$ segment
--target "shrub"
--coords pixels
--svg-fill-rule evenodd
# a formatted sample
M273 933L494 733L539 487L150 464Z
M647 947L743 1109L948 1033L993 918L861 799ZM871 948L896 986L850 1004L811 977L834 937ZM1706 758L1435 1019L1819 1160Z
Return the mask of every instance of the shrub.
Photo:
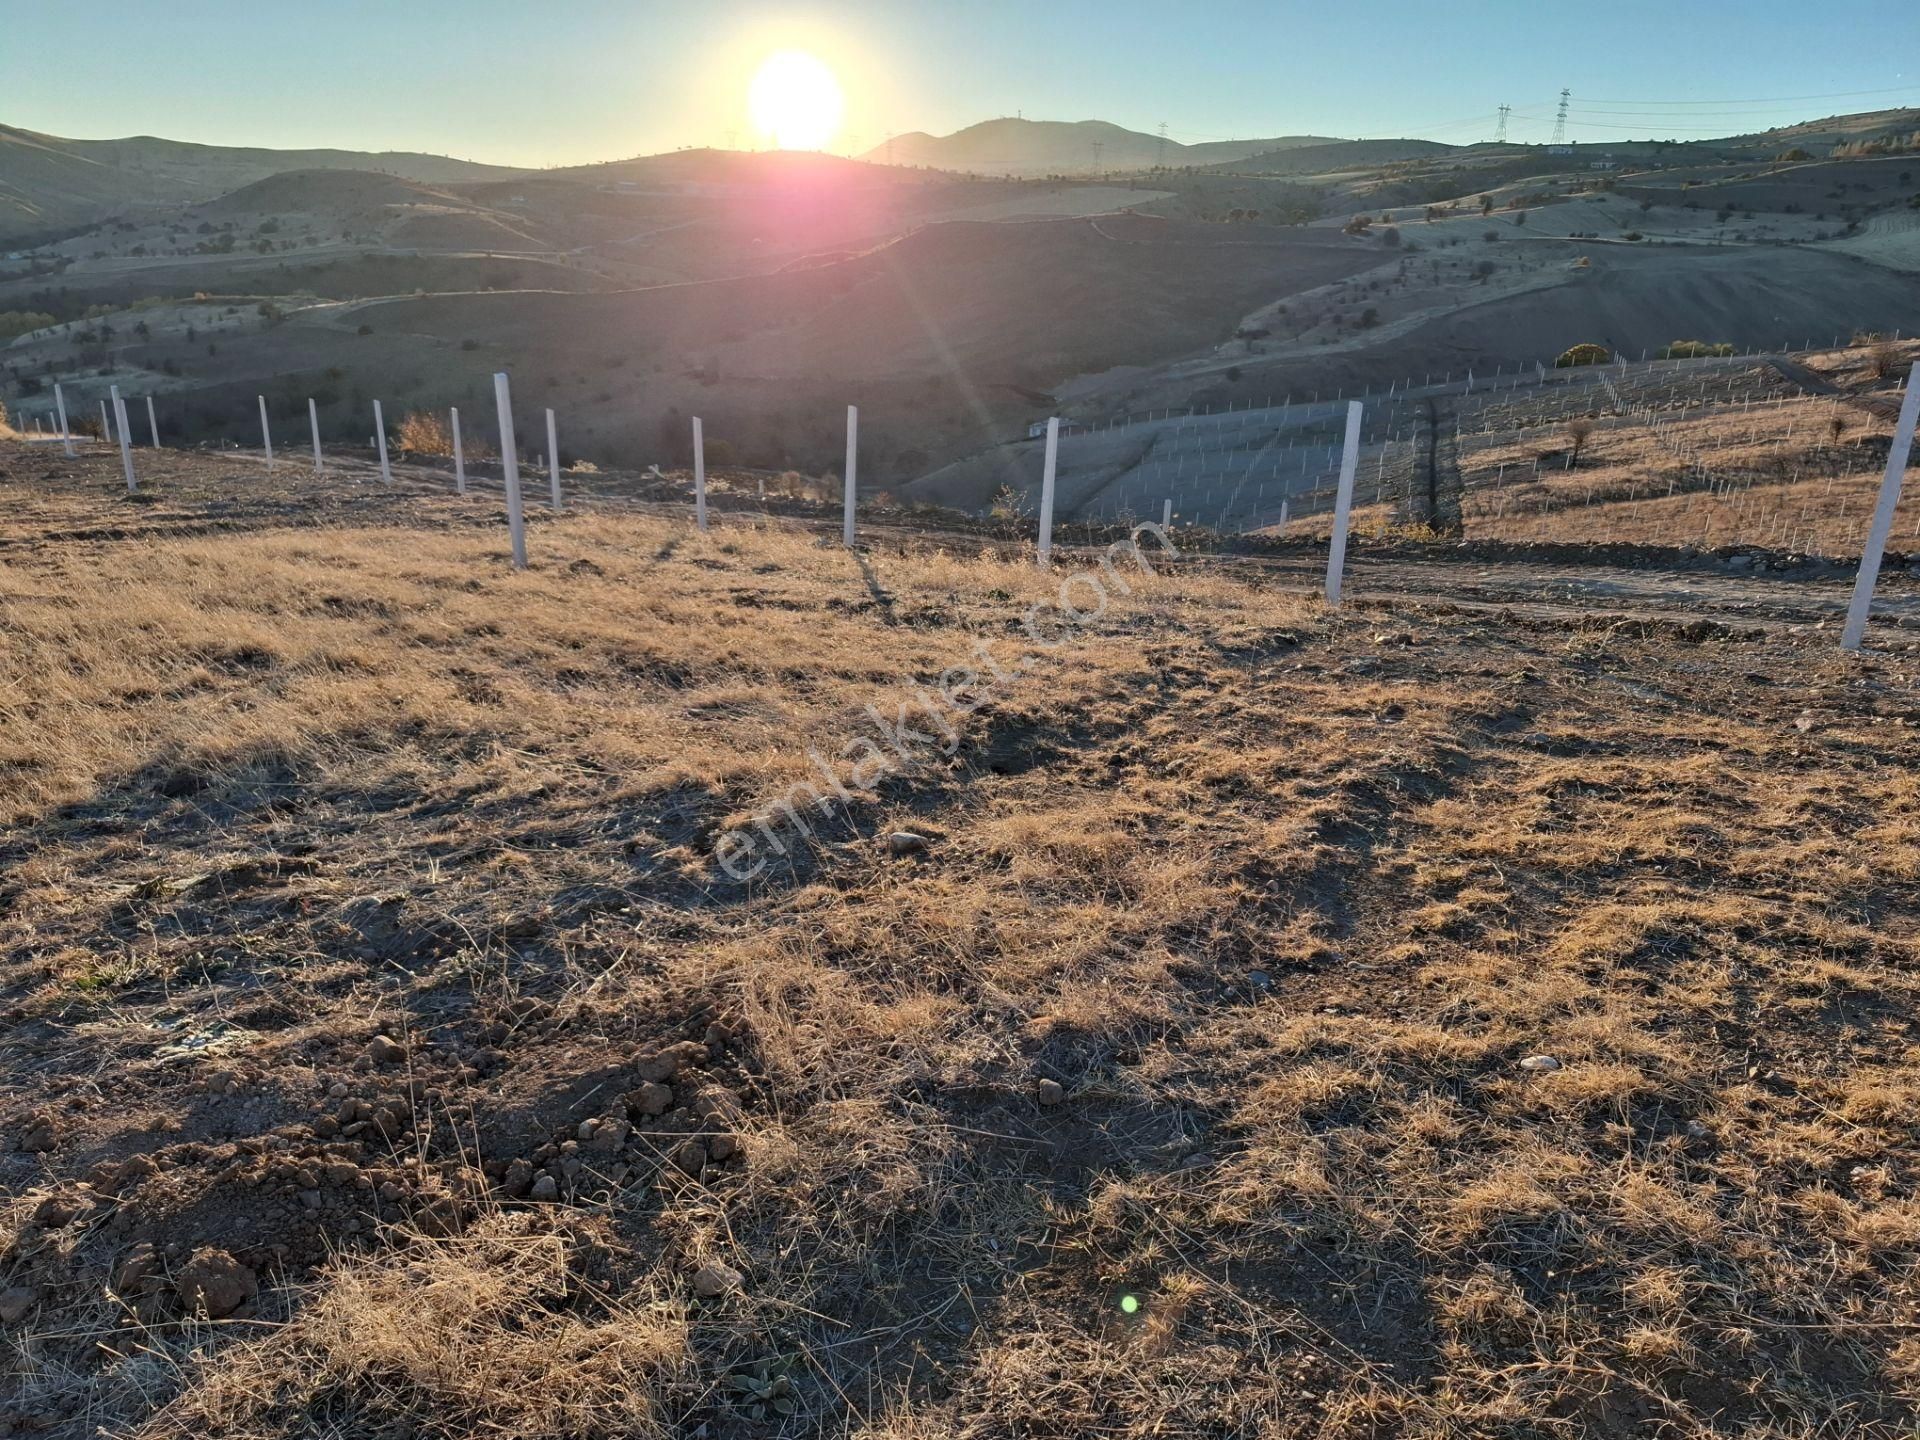
M397 444L402 451L420 455L447 456L452 455L452 437L447 421L435 412L414 411L408 413L399 424L396 434Z
M1736 349L1730 342L1712 343L1695 340L1676 340L1658 352L1655 358L1668 359L1722 358L1732 356Z
M1585 448L1595 429L1594 421L1583 416L1567 421L1566 430L1570 443L1570 447L1567 468L1574 468L1578 463Z
M1563 352L1554 363L1556 369L1608 363L1612 358L1609 350L1605 346L1588 342L1576 345Z

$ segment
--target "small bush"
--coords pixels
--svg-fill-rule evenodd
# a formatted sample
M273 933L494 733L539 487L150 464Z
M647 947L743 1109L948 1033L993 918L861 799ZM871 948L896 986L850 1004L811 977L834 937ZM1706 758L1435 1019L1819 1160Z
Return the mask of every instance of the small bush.
M1656 359L1686 359L1731 357L1735 352L1735 347L1729 342L1712 343L1695 340L1676 340L1656 353Z
M1555 368L1567 368L1608 363L1612 357L1606 346L1588 342L1573 346L1561 354L1554 363Z
M452 437L447 421L435 412L412 411L402 419L395 435L400 449L408 453L433 456L450 456L452 452Z

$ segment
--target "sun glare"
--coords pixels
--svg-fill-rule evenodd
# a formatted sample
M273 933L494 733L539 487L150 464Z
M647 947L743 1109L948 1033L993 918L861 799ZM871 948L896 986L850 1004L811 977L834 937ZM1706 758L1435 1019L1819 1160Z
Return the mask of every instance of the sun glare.
M749 109L754 129L783 150L821 150L838 134L844 110L844 96L834 72L816 56L802 51L782 51L769 55L756 71L749 88Z

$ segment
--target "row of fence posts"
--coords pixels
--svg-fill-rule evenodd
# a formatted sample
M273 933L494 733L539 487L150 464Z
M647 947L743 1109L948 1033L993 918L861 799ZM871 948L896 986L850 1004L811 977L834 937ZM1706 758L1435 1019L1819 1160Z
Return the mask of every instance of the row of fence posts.
M1842 649L1858 652L1863 643L1873 595L1900 496L1920 410L1920 368L1909 374L1872 523L1863 551L1842 635ZM1327 605L1340 607L1364 409L1356 399L1348 403L1325 583ZM513 568L527 569L525 522L509 377L502 371L494 376ZM1060 420L1055 416L1047 421L1038 525L1037 564L1050 567L1058 471ZM843 544L851 549L856 536L858 408L847 408L846 451L843 486ZM102 407L103 435L117 438L128 494L138 491L125 402L116 384ZM692 418L695 524L701 532L709 529L703 421ZM551 509L557 514L564 508L555 411L545 410ZM468 493L460 415L456 407L449 414L457 493ZM382 483L393 484L381 401L374 400L375 437ZM62 386L53 387L65 455L76 454ZM311 397L308 404L315 475L325 473L317 406ZM271 473L275 463L267 401L262 395L258 402L266 467ZM159 449L159 432L151 396L146 401L153 447ZM1173 500L1163 501L1161 528L1171 527Z

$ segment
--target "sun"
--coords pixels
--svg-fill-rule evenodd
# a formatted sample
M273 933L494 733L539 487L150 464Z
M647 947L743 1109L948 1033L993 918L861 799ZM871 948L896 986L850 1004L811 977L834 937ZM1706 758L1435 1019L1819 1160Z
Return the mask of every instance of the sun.
M803 51L786 50L771 54L761 63L750 84L748 97L751 120L756 130L783 150L822 150L839 131L844 111L844 95L832 69L814 55Z

